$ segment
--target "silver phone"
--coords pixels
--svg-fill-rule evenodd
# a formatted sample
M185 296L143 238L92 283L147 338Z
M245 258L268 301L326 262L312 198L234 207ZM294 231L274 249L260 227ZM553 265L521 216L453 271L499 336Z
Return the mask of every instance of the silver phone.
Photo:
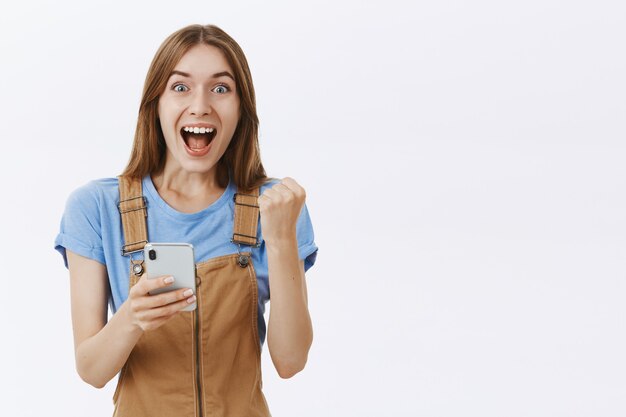
M146 266L147 278L152 279L161 276L168 275L172 275L175 279L172 285L152 291L149 293L152 295L184 288L192 288L194 296L196 293L196 271L194 253L192 245L187 243L147 243L144 248L144 258ZM196 309L196 302L195 302L186 307L181 311L192 311Z

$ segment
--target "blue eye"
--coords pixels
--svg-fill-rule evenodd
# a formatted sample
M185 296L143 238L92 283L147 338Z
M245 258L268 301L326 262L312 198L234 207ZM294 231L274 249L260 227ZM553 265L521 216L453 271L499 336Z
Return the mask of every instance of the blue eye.
M184 92L188 90L188 89L185 85L181 84L176 84L171 88L175 91L180 92ZM179 89L178 88L178 87L182 87L184 88L183 90Z
M219 94L224 94L229 91L230 91L230 88L228 86L224 85L218 85L211 91L213 91Z

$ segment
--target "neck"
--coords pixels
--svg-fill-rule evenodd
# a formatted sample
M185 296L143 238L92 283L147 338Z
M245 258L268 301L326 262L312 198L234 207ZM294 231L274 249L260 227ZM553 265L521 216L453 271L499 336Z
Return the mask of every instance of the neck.
M169 205L182 212L196 212L206 207L219 198L223 193L225 188L220 185L217 166L214 166L209 172L191 172L183 170L181 167L166 163L163 169L159 172L155 172L151 176L154 186L159 194Z

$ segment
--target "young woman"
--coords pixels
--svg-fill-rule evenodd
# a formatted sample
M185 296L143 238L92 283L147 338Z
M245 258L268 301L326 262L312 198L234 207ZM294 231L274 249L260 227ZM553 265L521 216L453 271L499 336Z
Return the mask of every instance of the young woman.
M317 252L303 188L292 178L277 180L267 178L258 151L258 125L253 84L246 59L237 42L216 26L190 25L170 35L157 51L146 78L131 157L121 176L93 181L71 193L55 244L70 270L72 313L77 371L83 380L96 387L102 387L120 371L114 398L115 416L270 416L262 390L260 355L266 331L263 313L271 292L272 303L267 330L267 343L274 366L282 378L289 378L304 368L312 339L312 327L307 305L305 271L314 264ZM181 242L193 244L196 260L196 291L185 288L154 295L148 293L171 285L175 277L165 276L147 280L142 250L146 242ZM191 303L198 304L194 312L180 311ZM107 301L114 315L107 322Z

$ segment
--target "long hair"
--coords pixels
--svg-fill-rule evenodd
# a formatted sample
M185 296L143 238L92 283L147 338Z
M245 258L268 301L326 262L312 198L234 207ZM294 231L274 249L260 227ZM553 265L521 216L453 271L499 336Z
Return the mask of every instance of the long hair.
M197 44L206 44L219 48L234 71L236 86L240 101L240 117L231 141L224 154L217 164L217 178L220 185L226 188L230 174L237 187L243 190L250 190L265 183L268 179L261 161L258 140L258 121L254 88L250 71L245 55L235 40L217 26L196 24L185 27L171 34L160 46L148 70L142 95L134 141L129 161L122 175L134 178L142 178L146 175L159 172L163 169L165 161L166 145L158 118L158 102L160 94L164 91L171 72L186 52Z

